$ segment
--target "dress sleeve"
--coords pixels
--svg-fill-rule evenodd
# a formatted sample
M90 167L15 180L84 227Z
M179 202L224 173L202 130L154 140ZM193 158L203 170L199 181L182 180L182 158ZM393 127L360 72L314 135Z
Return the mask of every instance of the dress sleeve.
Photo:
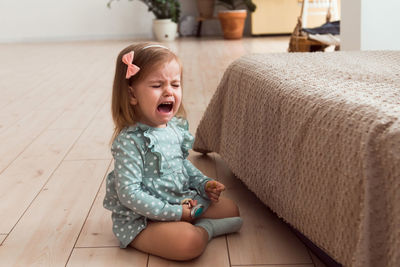
M114 170L116 182L115 183L116 191L121 204L139 214L153 220L164 221L180 221L182 214L182 205L172 205L144 191L142 187L144 165L142 158L144 156L140 146L129 133L121 133L114 142L111 149L113 154L115 167Z
M189 177L189 188L195 189L201 196L207 199L209 199L209 198L205 191L205 185L207 182L212 180L212 179L206 176L191 163L188 159L184 159L183 163Z

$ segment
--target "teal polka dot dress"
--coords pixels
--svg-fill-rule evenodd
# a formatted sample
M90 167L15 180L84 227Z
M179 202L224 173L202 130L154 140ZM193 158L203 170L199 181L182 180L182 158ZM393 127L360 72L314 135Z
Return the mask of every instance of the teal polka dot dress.
M211 179L205 176L186 159L193 143L193 137L188 131L188 124L186 120L174 117L165 128L155 128L139 123L134 126L124 128L114 141L111 149L114 160L114 170L108 174L106 184L106 194L102 205L112 212L113 232L118 239L122 248L127 247L132 241L146 226L148 220L159 221L180 221L182 213L181 201L186 198L190 198L196 200L207 208L211 202L205 192L205 183Z

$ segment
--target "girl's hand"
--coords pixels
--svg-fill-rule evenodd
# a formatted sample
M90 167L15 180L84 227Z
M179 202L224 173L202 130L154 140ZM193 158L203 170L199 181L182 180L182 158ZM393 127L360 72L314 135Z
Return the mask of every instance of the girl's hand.
M192 219L190 213L191 211L188 205L186 204L182 205L183 208L182 209L182 214L181 221L184 221L191 222Z
M221 192L225 190L225 186L221 183L218 182L214 180L210 181L208 181L205 186L205 191L210 199L215 202L218 202Z
M197 200L188 200L188 202L183 204L182 205L182 214L181 221L193 222L193 218L191 216L191 208L196 205L197 205Z

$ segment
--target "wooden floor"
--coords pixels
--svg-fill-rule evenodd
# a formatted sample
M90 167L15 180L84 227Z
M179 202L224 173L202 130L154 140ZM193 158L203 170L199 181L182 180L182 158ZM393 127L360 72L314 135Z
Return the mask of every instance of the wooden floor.
M131 43L126 41L111 41L107 42L90 42L23 44L0 44L0 266L210 266L238 266L301 267L324 266L297 238L294 234L261 203L230 171L217 153L205 156L191 152L190 160L207 175L225 183L228 189L224 194L234 199L239 205L244 222L240 233L213 239L202 256L190 262L172 262L131 249L120 249L111 231L110 213L101 206L105 191L104 178L113 166L109 145L113 126L110 115L110 97L115 57L121 49ZM232 41L225 41L221 39L193 38L181 39L167 45L181 57L184 67L184 102L193 135L202 115L226 68L232 61L245 54L258 53L286 52L289 37L261 37Z

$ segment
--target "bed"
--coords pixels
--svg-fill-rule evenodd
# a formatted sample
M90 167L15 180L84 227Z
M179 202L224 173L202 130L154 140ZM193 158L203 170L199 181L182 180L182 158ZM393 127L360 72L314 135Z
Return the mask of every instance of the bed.
M299 231L326 253L344 266L370 267L381 266L400 266L400 51L360 51L354 52L254 54L239 58L228 67L197 128L194 150L205 153L218 152L236 176L282 219Z

